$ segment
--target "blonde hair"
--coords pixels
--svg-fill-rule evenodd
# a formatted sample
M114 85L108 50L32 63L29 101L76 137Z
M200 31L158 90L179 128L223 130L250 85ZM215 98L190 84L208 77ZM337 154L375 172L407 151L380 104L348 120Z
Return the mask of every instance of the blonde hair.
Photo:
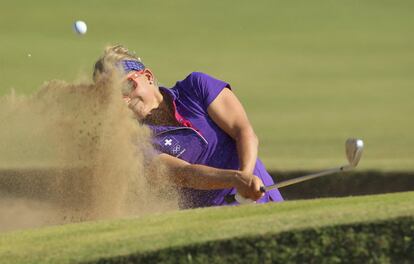
M116 69L118 64L123 60L132 60L141 61L141 59L122 45L116 45L112 46L108 46L105 48L103 56L99 58L96 62L94 66L93 76L93 80L96 82L102 75L108 74L115 69Z

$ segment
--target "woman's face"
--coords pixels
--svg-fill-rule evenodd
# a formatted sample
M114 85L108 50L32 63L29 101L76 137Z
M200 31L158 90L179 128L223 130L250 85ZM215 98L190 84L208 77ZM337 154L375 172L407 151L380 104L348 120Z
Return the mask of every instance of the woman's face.
M126 85L122 92L124 99L128 105L128 106L135 114L138 119L142 120L149 115L151 111L159 106L159 98L157 97L157 93L158 89L154 84L153 75L148 69L143 71L133 71L128 74L126 80Z

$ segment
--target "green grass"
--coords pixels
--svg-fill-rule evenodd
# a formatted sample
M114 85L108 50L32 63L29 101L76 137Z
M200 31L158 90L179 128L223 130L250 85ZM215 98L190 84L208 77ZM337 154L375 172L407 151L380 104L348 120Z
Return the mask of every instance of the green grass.
M50 0L36 1L4 1L0 13L0 94L7 94L12 87L21 93L33 93L44 81L57 78L71 81L81 77L89 79L93 62L101 53L105 45L111 43L123 43L139 54L147 65L153 69L161 82L169 87L192 71L203 71L230 82L245 106L261 141L260 155L269 168L280 170L315 169L333 166L344 161L343 142L349 136L362 137L366 142L366 151L360 166L364 169L409 170L414 169L414 123L410 115L414 112L414 98L412 66L414 62L413 2L408 0L332 1L325 0L307 1L279 1L267 0L256 3L249 1L192 1L188 0L168 1L86 1L55 2ZM70 27L75 19L85 19L90 31L84 36L76 36Z
M367 223L414 215L414 192L395 194L287 202L279 204L254 205L190 210L150 216L140 218L66 225L40 229L8 233L0 235L0 259L9 263L75 263L111 257L146 253L173 247L187 246L210 241L274 234L298 230L356 223Z

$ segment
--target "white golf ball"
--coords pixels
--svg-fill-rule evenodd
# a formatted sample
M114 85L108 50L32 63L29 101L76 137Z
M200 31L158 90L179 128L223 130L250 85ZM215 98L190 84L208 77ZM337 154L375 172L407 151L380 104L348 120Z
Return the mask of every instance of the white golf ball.
M86 34L87 30L87 26L85 22L80 20L76 21L75 20L74 26L73 26L76 33L81 34L81 35Z

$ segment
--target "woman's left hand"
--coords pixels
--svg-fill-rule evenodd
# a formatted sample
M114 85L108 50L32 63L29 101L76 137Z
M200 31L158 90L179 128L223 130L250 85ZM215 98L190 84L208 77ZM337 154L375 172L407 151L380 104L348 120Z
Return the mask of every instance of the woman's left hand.
M245 198L253 201L257 201L258 200L264 196L264 194L261 190L263 183L261 179L253 174L241 171L237 174L236 178L236 182L235 187L240 195Z

